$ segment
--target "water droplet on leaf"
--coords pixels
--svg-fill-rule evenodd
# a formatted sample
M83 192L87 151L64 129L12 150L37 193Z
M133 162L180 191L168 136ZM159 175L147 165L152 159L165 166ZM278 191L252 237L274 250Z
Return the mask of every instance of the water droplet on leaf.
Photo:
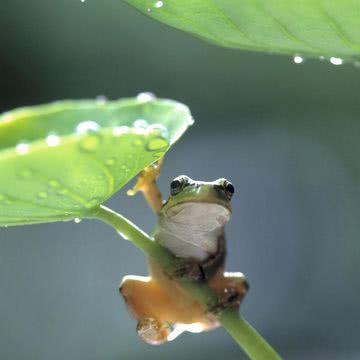
M58 145L59 145L60 141L60 137L54 134L51 134L46 137L46 142L49 147L54 147Z
M146 145L146 150L151 151L156 151L163 150L165 151L169 145L169 142L164 138L160 137L156 137L149 140Z
M59 190L58 190L56 194L60 196L63 196L69 193L69 190L65 189L67 188L63 188Z
M293 59L294 63L299 64L303 62L304 60L301 56L297 55L295 55Z
M60 187L60 183L56 180L55 179L51 179L50 181L49 179L49 185L54 188L56 188Z
M146 129L148 126L148 122L146 120L142 119L138 119L133 122L133 127L137 129Z
M156 98L156 97L153 93L149 92L144 92L137 95L137 100L142 103L143 103L155 100ZM151 12L151 9L150 10Z
M335 57L331 57L330 59L330 63L334 65L339 65L343 64L343 60L340 58Z
M93 135L88 135L83 139L80 142L80 149L87 152L96 150L98 147L101 141L101 139L100 135L96 134L91 134Z
M163 7L164 4L163 1L159 1L161 0L157 1L156 0L155 7L155 8L159 8Z
M106 165L109 166L113 166L115 163L115 159L113 158L109 158L111 159L107 159L105 162Z
M43 199L47 198L48 194L44 191L40 192L37 194L37 196L38 198Z
M29 149L29 145L25 142L20 142L22 143L17 144L15 150L19 155L23 155L27 153L28 153Z
M79 123L76 129L76 132L80 134L86 134L90 132L95 132L99 131L100 127L99 124L93 121L84 121L80 123Z
M160 136L166 139L168 139L169 136L168 131L166 127L160 124L151 124L147 129L147 134L154 136Z
M105 105L107 103L108 99L103 95L100 95L96 97L95 101L97 105Z
M115 127L112 129L112 133L114 136L118 136L129 133L129 129L131 129L127 126L117 126L119 127Z

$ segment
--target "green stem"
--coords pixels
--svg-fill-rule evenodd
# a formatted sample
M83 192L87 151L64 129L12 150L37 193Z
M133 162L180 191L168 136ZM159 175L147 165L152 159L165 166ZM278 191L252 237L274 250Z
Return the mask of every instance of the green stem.
M102 205L93 212L91 216L100 220L110 225L121 235L132 242L145 253L146 256L154 258L164 269L165 271L173 269L177 260L171 253L157 243L148 235L127 219L121 215ZM225 310L217 315L218 320L227 331L249 356L252 360L278 360L282 359L257 331L241 317L237 311L229 310ZM190 281L179 281L182 287L186 289L206 310L210 304L216 302L216 295L213 290L209 288L207 284Z

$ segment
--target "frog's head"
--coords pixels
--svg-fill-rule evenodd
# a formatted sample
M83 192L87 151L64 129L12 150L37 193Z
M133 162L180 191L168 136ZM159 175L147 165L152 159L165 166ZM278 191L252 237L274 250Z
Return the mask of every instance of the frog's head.
M224 225L229 219L231 214L231 199L234 192L234 187L231 182L223 178L218 179L212 182L195 181L184 174L175 178L170 185L170 196L168 200L163 206L161 213L166 216L169 220L179 223L193 225L197 224L200 228L207 227L216 227Z

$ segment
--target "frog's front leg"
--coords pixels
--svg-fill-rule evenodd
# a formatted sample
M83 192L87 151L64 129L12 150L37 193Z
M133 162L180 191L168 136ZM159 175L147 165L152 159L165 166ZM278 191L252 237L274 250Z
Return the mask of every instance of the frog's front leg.
M161 193L156 183L156 180L160 173L163 161L161 158L160 160L152 164L144 169L139 175L136 183L134 187L126 193L131 196L135 195L137 192L141 191L143 194L148 204L155 213L159 214L162 207L163 202Z

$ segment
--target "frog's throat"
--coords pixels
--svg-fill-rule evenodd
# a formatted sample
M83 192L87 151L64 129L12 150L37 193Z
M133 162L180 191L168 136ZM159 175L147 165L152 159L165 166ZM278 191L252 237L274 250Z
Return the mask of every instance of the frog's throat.
M230 210L222 205L215 203L193 202L184 202L173 206L160 214L157 226L154 234L155 240L172 252L175 256L183 258L193 258L200 261L204 260L209 256L215 254L218 249L219 238L223 236L224 226L229 219L231 214Z

